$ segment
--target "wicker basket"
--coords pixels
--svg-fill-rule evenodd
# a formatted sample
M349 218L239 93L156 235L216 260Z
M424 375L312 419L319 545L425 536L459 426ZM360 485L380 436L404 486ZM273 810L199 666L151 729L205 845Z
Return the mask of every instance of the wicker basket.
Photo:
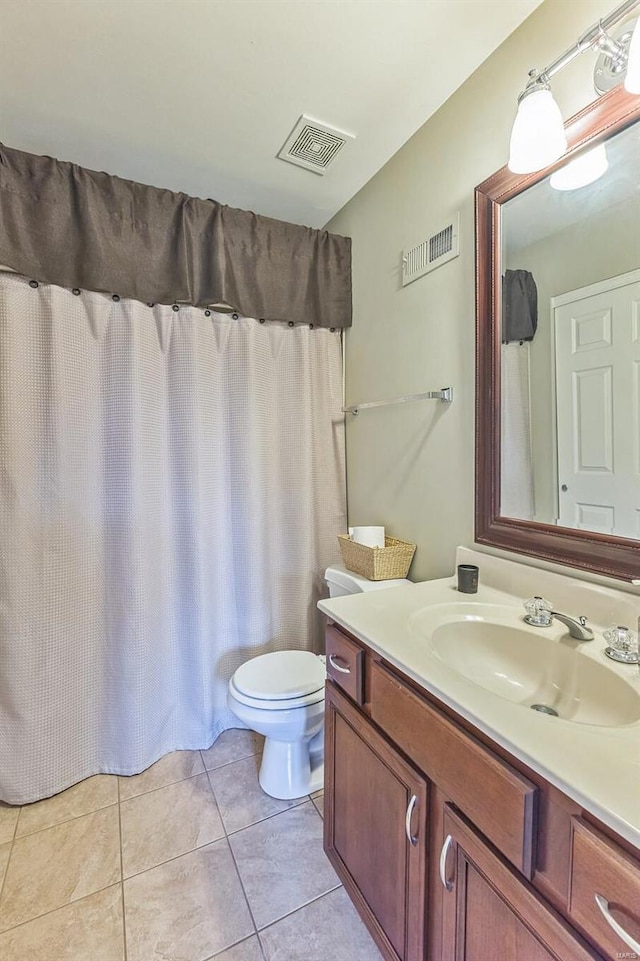
M387 536L385 538L385 547L371 547L352 541L349 535L337 535L344 563L348 570L361 575L370 580L381 580L401 578L405 578L408 573L417 545Z

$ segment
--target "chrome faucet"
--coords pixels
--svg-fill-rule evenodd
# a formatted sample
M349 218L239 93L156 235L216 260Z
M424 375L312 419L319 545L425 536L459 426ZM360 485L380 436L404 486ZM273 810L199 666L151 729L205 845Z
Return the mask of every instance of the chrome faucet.
M553 610L551 604L542 597L536 596L523 603L527 613L524 617L524 621L528 624L539 627L548 627L552 625L554 618L562 622L568 629L571 637L580 641L590 641L594 639L594 633L587 625L586 617L580 616L576 619L557 611Z

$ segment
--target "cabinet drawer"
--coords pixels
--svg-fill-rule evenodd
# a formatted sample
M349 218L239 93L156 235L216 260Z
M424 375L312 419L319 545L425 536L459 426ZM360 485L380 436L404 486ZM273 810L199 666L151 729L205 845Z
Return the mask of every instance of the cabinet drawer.
M598 945L614 958L640 956L640 863L630 856L612 841L581 819L574 818L572 824L572 859L569 910L570 916ZM603 910L608 913L610 920L606 918Z
M331 624L326 627L326 669L329 677L358 704L364 704L364 650Z
M528 879L533 872L533 848L537 787L407 687L381 665L374 663L371 669L371 717L425 774L436 783L450 799L475 825Z

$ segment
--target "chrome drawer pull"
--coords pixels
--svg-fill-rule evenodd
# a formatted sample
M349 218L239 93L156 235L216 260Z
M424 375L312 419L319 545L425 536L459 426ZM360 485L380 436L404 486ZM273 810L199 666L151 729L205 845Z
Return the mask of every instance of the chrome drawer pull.
M448 880L446 877L446 863L449 849L453 841L452 835L448 834L443 844L440 855L439 864L439 872L441 881L444 887L448 891L452 891L454 884L453 879Z
M412 795L407 808L405 820L405 832L408 840L412 846L416 846L418 842L418 837L411 834L411 822L414 809L417 802L417 795Z
M338 659L338 655L330 654L329 659L330 666L340 673L349 674L351 673L351 669L348 667L344 667L337 663Z
M614 919L609 910L609 903L601 894L596 893L594 899L604 918L609 925L625 944L640 956L640 943L636 940Z

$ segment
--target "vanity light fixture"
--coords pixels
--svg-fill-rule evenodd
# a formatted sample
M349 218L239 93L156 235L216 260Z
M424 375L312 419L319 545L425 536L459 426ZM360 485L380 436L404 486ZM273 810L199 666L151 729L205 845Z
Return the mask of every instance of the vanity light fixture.
M601 144L581 155L556 171L551 175L550 182L551 187L557 190L566 191L578 189L594 182L605 173L608 168L608 162L605 145Z
M550 90L550 79L586 50L594 50L600 53L594 80L597 93L602 94L625 79L625 88L632 93L640 92L640 28L637 24L632 37L632 28L629 24L614 37L607 32L629 15L631 11L640 6L640 0L625 0L606 17L588 29L574 45L557 58L542 71L530 70L527 86L518 99L518 109L511 135L508 168L515 173L529 173L540 170L559 159L568 148L561 114Z

